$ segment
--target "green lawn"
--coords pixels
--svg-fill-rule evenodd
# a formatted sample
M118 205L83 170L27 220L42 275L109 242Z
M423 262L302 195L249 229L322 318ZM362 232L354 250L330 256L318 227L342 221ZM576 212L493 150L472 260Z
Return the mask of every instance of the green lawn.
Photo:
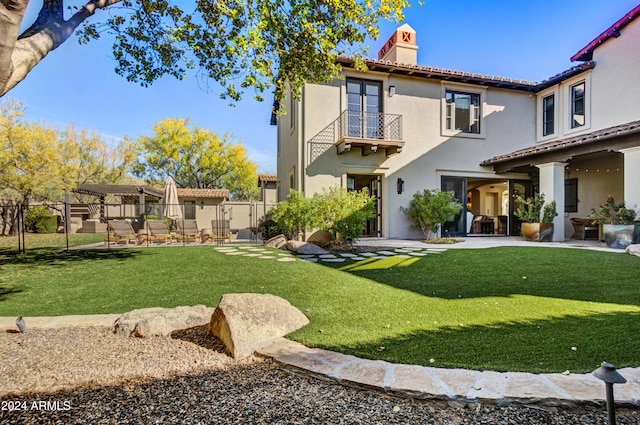
M62 248L66 247L66 239L64 234L33 234L29 233L25 235L24 245L27 250L46 248ZM69 235L69 247L103 241L105 234L88 234L77 233ZM18 253L18 237L0 237L0 255L7 254L13 252Z
M205 304L215 306L223 293L240 292L270 293L287 299L310 318L311 324L289 336L309 346L322 347L367 358L440 367L547 372L585 372L595 370L603 360L620 367L640 365L640 299L640 259L631 255L559 248L517 247L469 250L454 249L420 258L394 258L328 265L298 261L293 263L242 256L228 256L209 247L141 249L60 252L44 249L17 256L0 251L0 316L118 313L141 307Z

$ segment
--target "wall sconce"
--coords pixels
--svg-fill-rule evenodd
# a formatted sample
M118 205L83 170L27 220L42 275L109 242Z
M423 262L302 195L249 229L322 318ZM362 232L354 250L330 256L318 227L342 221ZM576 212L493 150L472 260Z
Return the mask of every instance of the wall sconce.
M389 97L391 97L395 95L396 91L396 90L395 86L391 85L390 87L389 85Z
M402 178L398 178L397 181L397 193L401 195L404 189L404 181Z

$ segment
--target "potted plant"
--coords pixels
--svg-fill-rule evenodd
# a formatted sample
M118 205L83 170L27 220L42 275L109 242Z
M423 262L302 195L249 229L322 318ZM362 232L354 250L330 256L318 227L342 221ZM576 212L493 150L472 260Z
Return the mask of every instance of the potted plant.
M518 194L515 198L515 204L514 215L522 221L521 232L524 239L528 241L551 241L553 236L554 227L553 226L553 219L558 215L556 209L556 202L553 201L545 205L544 198L544 194L540 194L536 193L533 197L524 198Z
M604 205L600 205L597 211L594 209L591 210L590 218L594 218L598 223L602 225L602 231L606 245L611 248L618 248L623 249L632 244L637 243L640 238L636 229L637 225L635 224L637 213L634 209L627 208L624 201L616 203L613 196L608 196Z

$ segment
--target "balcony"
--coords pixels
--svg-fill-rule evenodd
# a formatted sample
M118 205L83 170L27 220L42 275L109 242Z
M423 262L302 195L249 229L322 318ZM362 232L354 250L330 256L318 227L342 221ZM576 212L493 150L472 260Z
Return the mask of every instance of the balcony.
M309 141L310 147L310 159L312 163L332 145L336 146L338 155L350 151L354 148L360 148L364 157L383 149L386 157L401 152L405 142L402 139L402 116L397 114L373 113L354 111L343 111L339 117L321 131Z
M404 142L402 139L402 116L395 114L373 113L354 111L344 111L338 119L338 130L336 144L338 154L350 151L354 147L362 148L362 155L365 156L378 151L378 149L385 149L386 157L401 152Z

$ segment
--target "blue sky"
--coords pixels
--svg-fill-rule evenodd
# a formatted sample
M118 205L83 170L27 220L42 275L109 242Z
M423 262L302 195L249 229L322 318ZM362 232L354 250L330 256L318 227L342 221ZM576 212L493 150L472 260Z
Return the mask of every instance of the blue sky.
M81 47L73 37L50 54L13 90L4 97L23 102L27 119L47 122L59 128L71 123L78 127L96 130L107 138L118 140L125 136L134 137L151 133L153 123L161 119L172 117L190 118L195 125L220 133L228 133L245 146L260 172L276 173L276 130L269 123L271 101L255 102L249 95L233 109L215 93L207 93L200 88L194 75L181 82L167 76L147 89L131 83L115 74L108 41L104 39ZM417 31L418 64L534 81L543 80L571 67L570 57L638 4L638 0L425 0L425 6L414 5L407 10L405 21ZM368 57L377 57L377 51L399 24L384 22L380 32L381 40L369 42ZM98 12L93 19L100 19L106 12ZM32 8L40 2L32 1Z

